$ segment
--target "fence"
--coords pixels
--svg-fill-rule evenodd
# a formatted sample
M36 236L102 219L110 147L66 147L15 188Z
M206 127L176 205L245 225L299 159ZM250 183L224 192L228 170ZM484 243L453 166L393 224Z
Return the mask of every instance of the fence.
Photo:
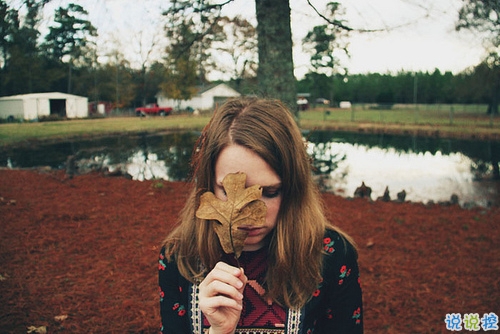
M488 106L485 104L397 104L352 104L351 108L347 109L333 108L326 106L309 110L300 114L300 119L318 120L321 118L325 121L352 122L389 123L406 124L452 125L459 126L500 127L500 115L487 114Z

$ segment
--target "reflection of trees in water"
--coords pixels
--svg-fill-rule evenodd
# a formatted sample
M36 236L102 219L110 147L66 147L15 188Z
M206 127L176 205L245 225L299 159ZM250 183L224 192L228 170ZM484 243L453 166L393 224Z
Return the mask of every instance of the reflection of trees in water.
M331 178L331 173L337 169L340 162L344 161L346 159L346 155L337 153L332 149L333 144L331 141L326 143L310 143L308 152L312 159L313 172L316 177L316 181L322 191L331 191L330 187L327 181ZM345 172L338 177L343 180L347 175Z
M53 151L60 155L66 166L70 160L78 172L83 173L93 170L106 170L117 175L128 172L134 179L142 180L149 179L163 179L175 181L186 180L189 172L191 155L194 144L200 134L192 132L159 135L149 135L145 133L134 135L117 136L109 138L102 138L91 141L86 141L67 143L62 146L66 149L61 151L60 144L54 146L54 150L49 147L42 149L48 154Z
M198 135L192 132L177 133L160 136L142 136L136 146L139 150L135 151L129 159L135 165L134 178L141 179L166 179L174 181L184 180L188 177L190 159L193 147Z
M141 150L135 153L129 160L129 164L128 171L132 175L134 179L140 180L161 179L168 179L168 176L166 172L165 162L158 159L157 155L153 153L144 152Z
M143 180L154 179L158 178L155 174L154 170L154 166L157 161L157 155L149 152L148 138L146 134L141 133L137 144L138 150L129 158L129 162L131 162L138 168L133 173L133 177L139 180ZM131 168L129 166L129 171Z
M377 147L385 149L393 148L399 152L430 153L434 155L439 152L446 155L454 153L460 152L469 157L473 162L470 167L477 179L491 179L500 180L500 173L499 169L500 157L500 142L496 141L486 141L424 137L383 134L364 134L347 132L327 131L314 131L309 134L307 139L313 143L342 142L354 143L371 147Z
M494 143L490 142L489 144L491 154L491 158L493 173L493 179L498 180L500 180L500 143Z
M312 160L313 173L320 190L325 191L332 191L331 186L327 181L331 179L331 175L338 167L339 163L346 159L346 155L334 151L332 147L335 141L334 137L335 133L331 131L315 131L307 134L306 139L308 143L308 152ZM336 178L343 180L347 175L346 171L339 173Z
M485 160L472 157L472 159L474 162L471 166L471 171L477 180L487 179L490 178L494 180L500 180L500 143L489 142L484 145L486 156L490 156L489 160ZM470 152L471 156L474 153Z
M192 132L185 133L175 133L168 137L169 143L168 149L164 150L162 158L169 167L168 173L170 178L173 180L186 180L190 171L190 161L194 145L199 135L199 134Z

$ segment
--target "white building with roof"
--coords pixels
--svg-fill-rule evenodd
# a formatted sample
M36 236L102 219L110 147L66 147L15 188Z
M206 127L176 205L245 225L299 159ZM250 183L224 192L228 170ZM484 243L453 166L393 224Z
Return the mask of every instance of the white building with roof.
M216 85L210 85L199 88L197 94L189 100L175 100L167 98L161 92L157 96L157 104L162 107L173 107L174 109L183 110L190 108L194 109L203 110L213 109L218 104L222 103L229 98L242 95L226 84L221 83Z
M47 117L53 115L70 118L81 118L88 117L88 98L80 96L56 92L40 93L18 95L3 97L0 98L0 118L7 119L37 120L41 117Z

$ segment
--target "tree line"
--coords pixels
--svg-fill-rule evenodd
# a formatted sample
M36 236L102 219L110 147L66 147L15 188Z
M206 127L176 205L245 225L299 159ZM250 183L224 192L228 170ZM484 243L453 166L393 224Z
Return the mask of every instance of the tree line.
M341 101L348 101L356 103L374 103L383 105L420 103L427 104L489 104L491 100L491 93L484 75L481 71L482 66L478 66L456 74L449 72L442 73L437 69L432 72L408 72L402 71L395 74L382 74L376 73L345 75L335 75L329 76L312 72L307 74L304 79L297 82L297 92L302 93L311 93L311 101L321 98L327 98L334 106Z
M345 71L336 70L341 67L332 52L343 48L340 37L349 29L342 20L336 20L339 3L329 3L329 14L320 14L327 22L312 29L304 41L311 49L311 71L298 81L293 77L276 75L276 71L289 74L293 61L279 58L280 69L275 61L268 61L269 54L288 54L290 36L286 32L290 24L279 15L271 15L274 11L268 6L279 6L281 13L289 11L288 0L258 2L257 15L259 23L258 29L240 17L230 18L221 15L222 5L208 5L202 1L176 1L164 15L167 19L164 36L169 42L163 59L149 63L144 62L139 69L132 67L120 50L107 54L105 62L99 60L96 43L98 31L88 19L88 12L81 6L73 3L56 9L53 20L45 36L40 36L39 26L43 7L51 0L23 0L23 15L18 8L11 8L6 1L0 0L0 15L5 18L0 23L0 96L55 91L87 96L90 101L111 101L116 108L132 107L154 102L159 91L174 99L189 99L196 91L196 87L210 84L206 74L210 72L225 73L229 84L243 94L257 94L273 92L272 97L282 98L291 104L291 93L295 101L295 92L309 93L312 98L327 98L333 103L344 100L362 103L484 103L490 105L489 112L497 112L500 69L498 53L493 53L480 64L461 73L421 72L402 72L394 74L375 73L350 75ZM218 64L210 55L214 53L226 56L230 61ZM274 39L284 34L285 42ZM471 29L462 22L463 28Z

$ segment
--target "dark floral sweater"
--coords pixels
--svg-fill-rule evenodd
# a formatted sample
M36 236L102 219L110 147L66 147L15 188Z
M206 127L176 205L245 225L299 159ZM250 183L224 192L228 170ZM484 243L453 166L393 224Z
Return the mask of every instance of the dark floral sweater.
M264 293L263 282L267 268L267 253L264 249L253 252L243 252L239 260L249 280L245 288L243 309L236 333L285 333L310 334L363 333L362 297L356 253L353 247L336 232L328 229L323 240L325 254L324 258L323 279L307 304L301 309L284 309L277 304L263 298ZM203 316L198 305L198 286L191 283L180 275L175 261L167 262L162 248L159 260L159 283L161 324L161 332L172 334L206 333L210 325Z

